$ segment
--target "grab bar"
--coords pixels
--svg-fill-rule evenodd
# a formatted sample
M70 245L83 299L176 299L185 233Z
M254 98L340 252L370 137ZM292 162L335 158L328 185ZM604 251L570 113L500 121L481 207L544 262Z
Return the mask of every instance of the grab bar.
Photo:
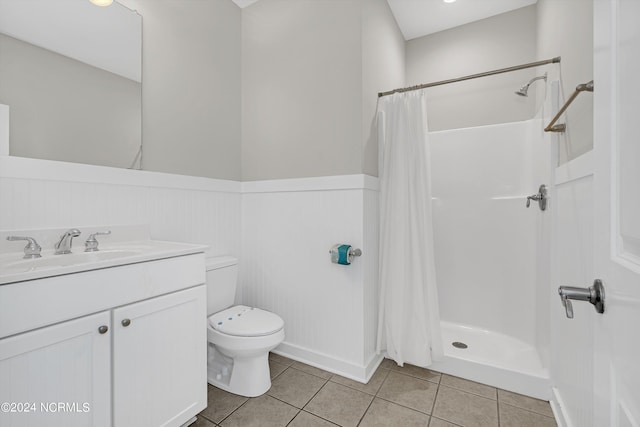
M593 92L594 88L594 82L593 80L587 83L579 84L576 88L574 92L564 105L558 112L548 125L544 130L546 132L566 132L566 124L561 124L555 125L556 122L569 106L581 92L585 91L589 92Z

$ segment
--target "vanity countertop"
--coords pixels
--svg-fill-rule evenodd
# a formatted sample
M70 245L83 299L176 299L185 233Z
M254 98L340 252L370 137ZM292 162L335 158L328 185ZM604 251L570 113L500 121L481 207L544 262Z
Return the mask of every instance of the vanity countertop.
M207 246L203 245L144 239L145 240L107 242L101 243L98 252L83 252L82 247L74 248L74 253L55 256L53 250L42 250L42 258L30 259L23 259L23 252L0 253L0 285L68 274L138 263L168 258L205 252Z

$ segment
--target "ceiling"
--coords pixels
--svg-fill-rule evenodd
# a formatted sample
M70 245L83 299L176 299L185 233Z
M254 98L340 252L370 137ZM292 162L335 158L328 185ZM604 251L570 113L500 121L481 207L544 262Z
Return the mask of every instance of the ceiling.
M452 3L446 3L442 0L387 0L387 1L406 40L412 39L486 18L537 3L537 0L458 0Z
M442 0L387 0L390 7L405 39L408 40L493 16L530 5L535 4L538 0L458 0L453 3L446 3ZM244 8L259 0L233 0L239 7Z

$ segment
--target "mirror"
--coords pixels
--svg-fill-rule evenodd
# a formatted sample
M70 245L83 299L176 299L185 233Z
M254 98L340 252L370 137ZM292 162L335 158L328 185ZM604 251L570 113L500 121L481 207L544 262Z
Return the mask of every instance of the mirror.
M0 0L0 104L8 105L9 137L8 155L116 167L140 169L142 148L141 127L141 78L142 16L116 2L107 7L99 7L86 0ZM0 106L0 113L8 108Z

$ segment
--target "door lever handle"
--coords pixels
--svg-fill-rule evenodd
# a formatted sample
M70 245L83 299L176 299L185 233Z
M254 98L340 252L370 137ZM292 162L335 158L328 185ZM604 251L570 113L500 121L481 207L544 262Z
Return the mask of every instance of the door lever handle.
M572 287L566 286L559 286L558 291L562 303L565 308L567 318L572 319L574 316L572 304L571 300L587 301L593 304L597 313L604 313L604 300L605 298L604 287L600 279L596 279L591 287L587 288Z

